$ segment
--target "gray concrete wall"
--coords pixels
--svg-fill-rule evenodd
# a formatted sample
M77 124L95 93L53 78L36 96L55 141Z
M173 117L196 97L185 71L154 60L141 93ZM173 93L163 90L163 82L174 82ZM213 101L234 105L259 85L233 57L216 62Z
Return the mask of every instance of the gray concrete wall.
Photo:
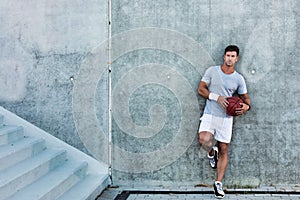
M252 110L244 116L235 118L233 138L230 148L230 160L225 179L225 185L265 185L282 183L299 184L299 155L300 131L298 102L299 94L298 80L299 46L299 2L295 0L281 1L214 1L208 0L172 1L137 1L113 0L110 13L108 7L108 1L101 0L89 1L33 1L23 2L11 1L1 2L1 43L2 53L0 57L1 77L0 83L1 93L1 105L50 133L100 160L107 162L108 135L109 76L111 76L112 136L112 160L114 184L141 184L152 185L212 183L215 174L209 167L203 151L199 149L197 141L197 130L200 116L204 106L204 100L197 95L196 89L205 69L211 65L222 63L223 48L229 44L237 44L242 51L236 69L245 76L252 103ZM108 15L112 16L112 38L108 40ZM107 72L111 62L112 73ZM108 52L108 46L111 42L112 48Z
M1 34L0 39L1 46L0 63L0 87L1 93L0 95L1 105L32 123L81 150L88 153L81 139L76 126L77 118L73 114L74 112L78 113L81 109L76 107L76 97L81 96L83 92L75 90L81 85L81 80L77 81L81 71L85 68L84 63L88 56L92 56L92 51L103 42L107 40L108 31L107 26L107 1L101 0L84 1L82 0L57 0L51 1L29 0L23 1L11 0L0 2L0 19L1 25L0 30Z

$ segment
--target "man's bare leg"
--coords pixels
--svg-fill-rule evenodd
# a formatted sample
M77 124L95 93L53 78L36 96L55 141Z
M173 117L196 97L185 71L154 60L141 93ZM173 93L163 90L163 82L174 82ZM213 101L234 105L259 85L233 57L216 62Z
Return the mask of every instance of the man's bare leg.
M228 162L228 143L218 142L219 154L219 156L217 168L217 177L216 181L218 181L222 182L222 180L225 174Z

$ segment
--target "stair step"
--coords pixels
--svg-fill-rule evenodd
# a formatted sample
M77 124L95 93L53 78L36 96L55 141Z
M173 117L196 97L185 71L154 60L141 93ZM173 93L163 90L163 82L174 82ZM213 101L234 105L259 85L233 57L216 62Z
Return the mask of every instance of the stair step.
M79 182L73 187L68 191L61 196L58 200L68 200L72 199L81 200L94 200L107 186L109 181L109 177L107 174L99 175L88 174L83 180Z
M87 167L87 163L83 162L67 161L65 164L57 168L40 179L33 183L27 187L19 191L9 198L11 200L20 200L18 199L27 200L51 200L56 199L72 187L85 176L86 171Z
M6 198L10 196L17 191L37 180L52 170L66 161L66 150L61 150L47 149L39 154L29 159L23 161L14 166L0 172L0 190L1 198Z
M37 199L46 200L58 199L63 200L77 199L88 200L88 199L95 200L100 193L108 186L110 181L108 173L101 173L109 168L106 164L99 162L74 148L62 141L56 138L12 113L0 106L0 196L0 200L17 199L33 200Z
M9 144L0 146L0 171L5 169L31 157L36 155L44 150L45 150L45 142L43 139L39 139L30 137L24 137L24 139L17 141L14 143Z
M0 129L0 146L2 145L9 144L13 142L17 141L23 138L24 136L23 131L23 127L19 126L2 126Z

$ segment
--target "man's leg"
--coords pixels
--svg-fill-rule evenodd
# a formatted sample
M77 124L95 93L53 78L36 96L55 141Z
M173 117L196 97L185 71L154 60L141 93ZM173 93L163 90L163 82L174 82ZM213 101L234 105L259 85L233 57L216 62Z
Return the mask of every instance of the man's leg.
M225 174L226 169L228 162L228 143L218 142L219 152L219 156L217 168L217 176L216 180L214 184L214 189L215 197L218 198L224 198L225 194L223 190L222 180Z
M217 175L216 180L214 183L214 189L215 197L218 198L224 198L225 194L223 188L222 180L223 180L226 170L228 163L228 145L230 141L232 132L232 127L233 119L231 118L226 118L220 119L222 118L218 118L214 119L217 120L217 125L221 126L217 126L215 136L218 141L218 154ZM221 141L219 140L223 141L225 142L219 142Z
M227 165L228 163L228 143L218 142L219 154L219 156L217 168L217 177L216 181L218 181L222 182L222 180L225 174Z
M209 152L209 156L214 156L215 151L214 148L217 148L218 150L218 142L216 141L212 143L214 144L213 147Z
M210 166L214 169L218 168L217 167L218 157L218 148L214 146L216 142L212 133L208 131L203 131L199 133L199 142L202 148L208 153L207 158L208 156Z
M214 139L213 134L207 131L201 131L203 132L199 132L199 143L202 148L207 152L209 153L213 153L213 149L212 149L214 145Z

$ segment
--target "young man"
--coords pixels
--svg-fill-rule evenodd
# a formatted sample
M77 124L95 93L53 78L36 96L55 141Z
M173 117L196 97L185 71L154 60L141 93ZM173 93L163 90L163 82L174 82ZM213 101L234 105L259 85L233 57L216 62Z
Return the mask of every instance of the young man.
M236 110L236 115L242 115L250 109L250 99L248 95L245 81L242 75L235 71L235 64L238 60L239 52L239 48L233 44L225 48L224 57L223 55L224 63L220 66L214 66L207 69L199 84L198 90L198 94L207 99L203 115L200 120L201 120L199 131L199 143L208 153L209 162L212 168L217 169L217 176L214 185L214 190L216 198L223 198L225 195L222 184L222 180L224 176L228 162L228 144L230 143L232 134L233 117L226 114L226 108L228 104L227 97L231 97L236 93L241 97L244 103L241 103L241 107ZM216 145L214 145L216 139Z

